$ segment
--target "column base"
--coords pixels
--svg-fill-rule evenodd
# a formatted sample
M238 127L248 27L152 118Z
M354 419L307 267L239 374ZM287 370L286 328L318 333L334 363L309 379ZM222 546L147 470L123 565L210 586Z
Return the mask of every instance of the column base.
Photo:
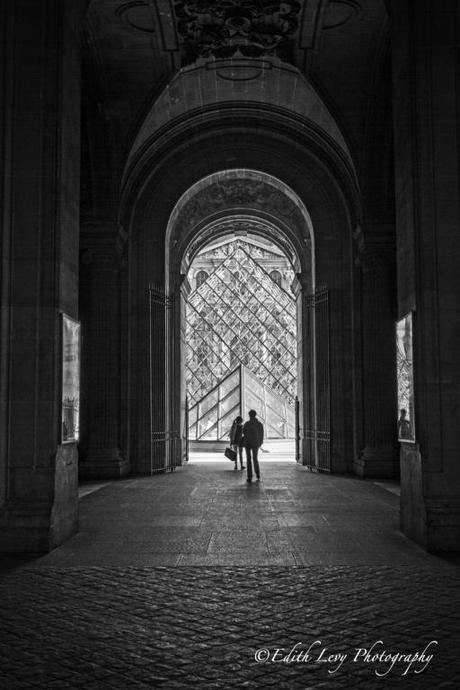
M399 463L398 449L386 446L376 446L374 447L368 446L363 449L360 456L353 461L353 470L356 475L362 478L398 479L400 474Z
M435 498L424 497L424 482L421 455L417 444L401 444L401 531L424 548L433 553L446 554L451 553L460 554L460 501L457 497L439 496Z
M53 548L50 544L51 507L48 503L40 502L27 502L15 503L11 502L0 509L0 551L8 553L48 552Z
M426 517L427 533L426 542L427 550L433 553L455 553L460 554L460 500L447 498L439 500L426 499Z
M68 509L64 516L55 507L45 503L33 503L9 504L0 509L0 552L9 553L47 553L75 534L78 530L78 504L76 500Z
M32 489L41 490L41 495L48 494L50 500L41 500L32 498L12 499L0 508L0 551L14 553L50 552L78 531L78 485L77 474L78 452L76 444L64 444L57 447L54 470L51 475L52 487L43 482L44 475L38 477L31 472L22 479Z
M78 491L78 449L75 443L58 445L56 457L54 481L54 498L51 511L50 538L50 549L53 549L78 531L78 510L79 506Z
M422 464L419 449L417 444L406 444L403 443L400 450L401 466L400 524L402 533L426 549L427 547L426 518L425 502L423 493Z
M130 462L124 458L119 448L112 448L110 449L99 449L89 450L80 464L79 469L79 479L98 479L121 478L129 474L131 469Z

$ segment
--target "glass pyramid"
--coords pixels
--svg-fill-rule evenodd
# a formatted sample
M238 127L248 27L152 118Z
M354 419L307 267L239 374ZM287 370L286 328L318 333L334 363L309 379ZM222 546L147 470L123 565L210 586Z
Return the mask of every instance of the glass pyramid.
M259 381L255 375L240 364L237 369L230 373L199 401L190 408L188 418L189 422L188 437L191 441L228 441L230 429L234 418L239 415L247 419L249 409L255 409L260 420L264 425L266 438L274 439L293 438L295 434L295 413L293 408L289 403Z
M240 364L255 375L256 379L292 405L295 399L297 358L296 343L296 307L294 297L277 284L250 255L251 245L236 239L233 251L198 288L190 293L186 307L186 350L185 373L187 389L191 408L214 388Z

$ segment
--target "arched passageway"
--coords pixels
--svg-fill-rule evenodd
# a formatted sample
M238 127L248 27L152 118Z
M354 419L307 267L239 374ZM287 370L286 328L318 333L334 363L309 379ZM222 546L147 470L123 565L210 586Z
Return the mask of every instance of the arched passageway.
M47 549L66 539L78 526L77 477L115 477L152 471L152 427L159 453L173 468L181 455L180 417L172 402L181 398L167 392L177 384L173 367L180 305L175 298L182 273L179 261L169 275L167 228L177 202L200 181L230 170L255 171L281 181L308 210L314 232L315 291L299 280L299 299L303 300L301 346L307 343L309 312L327 303L327 341L313 339L301 366L317 379L301 392L315 391L315 406L330 413L330 439L321 438L322 429L303 425L304 446L329 441L331 470L368 477L396 475L401 465L403 530L429 549L451 550L459 544L458 418L458 241L457 52L451 29L458 21L458 6L445 12L432 2L426 12L414 13L411 3L376 0L348 9L342 2L315 3L309 12L298 2L286 24L271 7L252 26L241 16L238 25L249 32L243 41L224 34L211 51L206 26L215 19L201 16L199 32L184 19L180 1L168 12L155 12L152 4L126 3L116 11L112 2L70 0L65 3L3 3L1 21L5 38L3 136L2 316L0 384L0 512L2 549ZM82 337L81 398L63 390L65 349L62 324L80 321ZM395 322L398 326L399 363L412 372L413 391L401 397L400 444L397 439ZM329 351L329 398L319 396L317 354ZM276 44L260 45L260 20L266 28L283 25L287 32ZM81 436L69 435L65 397L71 398L74 412L81 408ZM156 380L149 379L150 357L158 361ZM232 8L222 21L237 31ZM152 322L148 288L157 312ZM303 405L305 419L314 407Z
M191 288L187 276L194 259L210 242L226 236L231 228L242 234L251 233L269 241L282 252L291 267L289 286L292 296L292 307L287 294L272 283L262 290L260 281L261 298L253 297L253 317L259 325L260 338L255 338L256 325L245 327L245 334L237 335L238 327L232 329L235 351L240 347L248 354L238 359L238 363L251 367L248 358L252 358L252 370L256 375L253 390L257 380L262 384L268 383L273 395L280 394L291 407L291 439L295 437L295 398L300 399L299 411L303 413L303 393L314 381L307 381L308 371L301 364L311 356L301 335L305 299L301 298L303 284L310 295L314 292L314 241L310 217L303 204L293 191L273 176L257 171L245 169L231 169L211 175L199 181L183 194L173 210L168 225L166 241L166 279L167 291L179 305L179 319L186 319L185 308ZM201 381L187 392L186 368L187 330L176 318L167 322L171 343L180 342L181 346L167 355L167 366L172 386L166 387L166 396L172 398L166 405L171 411L170 428L177 428L181 446L170 445L169 452L177 458L186 454L185 430L187 426L185 403L191 401L190 414L196 416L198 399L194 392L198 387L202 394L209 393L220 382L218 372L230 374L235 365L231 360L225 365L225 355L222 350L231 334L212 331L219 341L218 354L212 368L200 367L196 360L193 377L201 377ZM265 360L271 349L260 344L267 322L276 318L269 310L269 300L273 301L272 310L278 309L281 320L285 319L283 310L292 309L291 347L287 349L278 336L279 355L284 358L284 377L299 379L299 388L288 382L283 387L271 370L275 366ZM307 405L309 417L305 419L305 429L316 427L316 411L315 399L312 395ZM249 262L253 273L257 272L256 264L240 247L240 270ZM225 283L231 282L234 271L239 272L237 265L233 271L221 276ZM200 316L198 310L210 308L198 297L199 304L195 310L195 317ZM274 435L273 420L264 419L271 428L266 433ZM200 420L200 430L212 416L209 412L204 420ZM277 308L272 293L277 293L280 301ZM247 299L239 302L242 310L247 308ZM238 321L238 313L230 309L234 321ZM254 350L258 347L265 351L257 357ZM302 450L298 442L297 457L301 460ZM250 283L245 288L251 290L255 286ZM266 406L259 398L259 404L266 410ZM207 386L204 381L207 375L210 380ZM260 299L265 300L267 307L260 303ZM281 370L283 364L281 360L277 366ZM191 437L196 439L196 429Z
M131 294L138 308L129 326L133 346L130 367L131 392L137 402L131 424L134 446L131 454L139 471L161 470L176 467L184 456L184 411L185 393L181 378L181 295L187 288L184 279L190 260L204 242L225 232L230 217L248 218L289 255L295 267L298 323L298 365L302 462L341 473L352 469L355 441L353 432L362 424L352 373L357 353L360 319L354 261L362 240L359 225L359 203L353 169L342 137L318 97L298 76L291 74L300 94L310 97L301 132L293 123L300 116L295 106L276 108L267 103L254 111L246 99L237 109L203 103L200 128L193 128L194 110L187 114L187 143L182 126L183 113L170 123L166 142L159 119L161 96L136 140L125 174L122 210L131 270ZM270 70L261 70L260 78L246 79L249 92L260 99L260 79L268 85L282 66L271 65ZM233 82L221 98L236 98L240 82ZM155 286L151 294L151 316L144 305L149 286ZM181 81L196 80L196 72L180 74ZM152 418L148 418L150 389L157 396L151 404ZM153 377L150 383L145 374L149 369L149 356ZM322 127L317 122L317 112L322 112ZM164 335L160 326L166 312ZM150 456L150 431L154 449ZM213 79L220 84L221 76L214 74ZM150 352L145 347L152 335Z
M186 288L182 292L185 303L185 330L181 356L183 386L186 397L186 429L189 441L187 448L190 452L221 451L228 445L233 421L238 416L245 418L250 409L257 410L258 418L265 426L265 440L280 441L285 449L291 448L293 460L296 423L297 371L297 340L296 298L293 291L295 274L293 266L284 252L264 236L261 228L240 216L233 216L226 223L228 234L210 240L195 255L185 276Z

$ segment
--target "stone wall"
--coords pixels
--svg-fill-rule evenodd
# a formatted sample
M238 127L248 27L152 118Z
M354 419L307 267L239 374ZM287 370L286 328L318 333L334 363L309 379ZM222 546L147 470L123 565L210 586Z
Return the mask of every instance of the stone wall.
M414 309L414 367L416 444L403 443L401 449L401 510L402 530L432 551L460 550L460 426L459 422L460 338L460 282L457 277L460 261L460 218L459 151L460 129L458 114L459 85L458 80L459 61L457 28L460 17L458 5L454 2L438 3L433 0L392 2L395 154L398 269L399 318Z
M61 410L61 374L60 311L78 319L79 171L79 106L80 100L79 49L76 31L78 24L78 3L47 0L39 3L20 0L14 3L3 3L0 12L0 28L5 59L0 70L4 95L2 157L4 165L1 190L3 214L2 243L0 414L0 469L1 475L0 548L7 550L48 550L77 530L78 505L76 477L77 445L60 446Z

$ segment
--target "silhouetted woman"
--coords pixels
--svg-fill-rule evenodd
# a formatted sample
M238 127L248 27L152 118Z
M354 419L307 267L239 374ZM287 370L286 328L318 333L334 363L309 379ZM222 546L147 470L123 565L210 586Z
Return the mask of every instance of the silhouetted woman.
M243 462L243 419L241 416L237 416L233 422L230 432L230 444L233 449L237 454L235 460L235 464L234 469L237 470L238 457L239 457L241 470L245 469Z

